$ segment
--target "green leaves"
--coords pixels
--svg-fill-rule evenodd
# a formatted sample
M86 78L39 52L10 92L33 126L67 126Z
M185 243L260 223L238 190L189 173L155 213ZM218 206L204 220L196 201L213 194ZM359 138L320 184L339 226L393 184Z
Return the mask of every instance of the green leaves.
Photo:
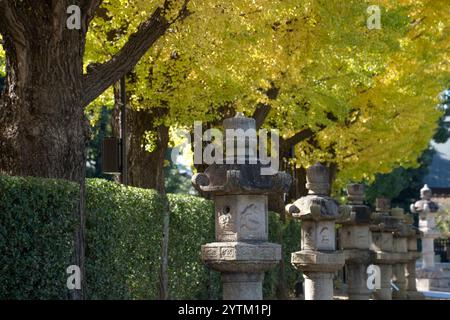
M272 108L264 126L280 129L283 136L288 137L307 127L314 131L326 126L311 142L306 141L297 146L296 161L298 165L307 166L319 160L333 162L338 165L337 185L341 186L350 181L371 180L376 173L388 172L398 165L413 166L432 135L441 113L435 109L438 94L449 84L449 34L445 26L450 17L445 0L426 1L410 0L400 1L382 0L377 3L381 9L381 30L369 30L366 25L368 2L358 0L344 1L301 1L241 0L231 1L191 0L189 8L192 14L181 23L175 25L147 54L139 63L129 84L133 109L164 108L169 112L158 121L173 128L191 126L195 120L206 122L219 120L226 109L235 109L251 116L258 102L269 104ZM101 61L116 51L141 20L141 12L150 10L157 3L153 1L144 4L136 0L110 0L104 6L111 21L98 16L89 32L87 47L87 58ZM272 85L278 89L278 97L270 100L264 92Z
M86 272L88 276L88 290L90 299L154 299L156 295L160 256L160 245L162 233L162 200L156 191L123 186L118 184L99 179L87 180L87 197Z
M0 176L0 299L64 299L68 297L68 291L66 285L67 276L65 270L69 266L74 252L73 245L73 235L75 230L74 213L76 209L78 196L78 185L67 181L32 178Z
M66 268L71 264L73 252L74 216L78 200L78 185L62 180L0 176L0 299L68 299ZM163 198L154 190L127 187L101 179L88 179L86 186L87 193L86 210L86 269L88 299L156 299L160 267L163 218ZM169 298L174 299L219 299L221 295L220 274L207 269L201 261L200 246L215 240L213 202L191 195L169 194L170 216L169 255ZM283 244L287 287L293 285L296 274L289 261L289 255L299 247L299 225L292 220L282 224L276 214L271 213L269 222L270 240ZM267 295L274 297L277 278L277 268L267 276L264 289Z
M206 267L201 261L201 256L200 251L201 245L214 241L214 208L212 202L198 197L178 194L168 195L170 208L169 260L169 297L172 299L207 299L210 297L219 298L220 290L220 276L211 274Z

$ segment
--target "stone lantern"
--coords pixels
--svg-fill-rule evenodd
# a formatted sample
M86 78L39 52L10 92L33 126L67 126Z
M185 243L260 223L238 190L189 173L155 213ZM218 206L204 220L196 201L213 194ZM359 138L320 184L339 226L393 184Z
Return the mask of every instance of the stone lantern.
M431 200L432 192L426 184L420 191L421 200L418 201L411 205L411 212L419 215L419 229L422 233L422 269L432 269L435 267L434 258L434 239L439 237L439 233L436 228L435 216L439 208L437 204Z
M395 261L395 257L393 254L393 234L396 229L396 219L390 215L390 200L385 198L376 198L376 212L372 213L370 229L372 233L372 238L371 249L374 253L374 264L379 266L380 270L380 281L381 279L380 289L376 290L373 295L376 300L391 300L392 298L391 282L392 276L392 265Z
M395 262L393 265L393 279L398 289L393 291L392 298L398 300L403 300L407 299L406 268L406 264L408 263L410 256L408 253L408 226L404 223L405 219L404 209L400 208L394 208L390 211L392 216L397 219L397 226L394 232L393 243L393 249L395 257Z
M345 263L348 287L348 296L350 300L370 300L371 293L367 286L367 276L366 272L367 268L372 262L372 251L370 251L371 239L371 233L369 227L370 223L371 209L363 204L364 196L364 184L350 184L347 186L348 202L347 210L343 210L343 214L339 221L342 226L339 233L341 249L343 249L345 256Z
M412 215L405 215L404 222L407 228L407 236L408 260L406 266L406 286L407 290L406 294L408 300L420 300L424 299L423 294L417 291L416 284L416 260L422 256L418 251L417 244L417 240L420 236L420 232L413 226L414 220Z
M262 300L262 284L264 277L264 272L273 268L281 260L281 245L267 242L268 238L268 194L273 193L283 193L288 191L291 180L290 176L282 172L271 175L261 175L261 170L263 166L258 159L251 161L257 154L254 143L248 141L241 155L245 154L245 159L237 159L239 152L234 152L234 164L212 164L202 173L194 175L192 179L193 185L203 194L211 195L214 199L215 209L215 220L216 242L203 245L201 249L202 259L207 266L221 273L224 300ZM225 130L255 130L255 120L238 114L235 118L224 119L223 125ZM230 141L234 145L234 137L229 138L227 134L226 139ZM250 138L256 139L256 135Z
M329 196L330 192L329 173L328 168L320 164L317 164L310 167L306 171L307 181L306 186L309 191L308 195L300 198L292 204L286 206L286 211L301 220L301 251L292 253L291 262L296 269L303 271L305 279L304 285L305 291L305 300L333 300L333 274L343 267L345 261L343 253L336 251L336 235L335 222L339 215L339 204Z
M431 200L432 192L430 188L425 184L423 188L420 191L421 200L418 201L411 205L411 212L417 214L419 218L419 228L422 236L421 240L422 244L422 264L421 269L416 272L418 280L418 290L425 291L439 287L439 280L443 271L436 268L434 260L435 253L434 252L434 239L439 238L440 234L436 228L435 216L439 209L439 205Z

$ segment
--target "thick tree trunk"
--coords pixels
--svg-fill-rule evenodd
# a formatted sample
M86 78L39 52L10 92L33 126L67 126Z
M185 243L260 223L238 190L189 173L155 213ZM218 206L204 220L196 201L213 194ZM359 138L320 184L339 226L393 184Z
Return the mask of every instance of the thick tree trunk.
M78 36L64 39L52 39L52 30L46 30L44 25L27 34L26 46L13 45L6 37L5 45L8 71L5 84L4 103L0 107L0 120L2 124L0 131L0 145L2 152L0 159L0 167L3 172L12 174L25 175L31 175L51 178L56 177L80 182L80 175L83 171L84 148L88 131L88 124L80 104L82 64L82 50ZM45 44L38 38L48 38Z
M127 106L127 133L126 137L128 169L128 184L136 187L154 189L161 193L165 193L164 166L165 155L168 149L169 135L169 128L163 125L156 125L157 120L165 115L165 110L157 108L137 111ZM119 137L120 125L120 98L120 88L116 85L114 89L115 95L115 104L112 127L114 136ZM155 139L151 142L155 144L152 151L146 150L146 145L145 136L149 133Z
M7 60L7 74L4 95L4 103L0 107L0 172L11 175L32 176L66 179L79 183L81 199L76 217L78 228L75 238L75 255L74 262L84 273L84 201L85 149L87 141L88 124L84 116L83 109L80 105L83 46L79 33L66 34L63 38L61 29L43 21L36 26L39 21L30 21L29 24L23 24L24 31L13 42L13 37L6 34L4 46ZM84 291L76 290L73 296L78 299L84 297Z
M151 152L146 151L144 147L145 142L144 137L145 130L147 125L152 123L153 115L140 111L132 111L130 114L130 133L128 146L130 146L128 154L129 168L129 182L133 185L145 188L153 188L162 193L165 192L164 167L164 161L168 146L169 138L169 128L163 125L159 125L151 131L155 136L155 149Z
M188 14L186 0L178 15L170 22L165 17L166 12L171 9L171 1L167 0L140 26L136 32L112 59L89 70L87 74L83 75L83 57L87 28L102 0L48 0L44 1L26 0L0 0L0 32L3 37L7 60L7 73L6 86L0 111L0 173L67 179L79 183L81 196L76 217L78 227L75 238L75 256L74 263L80 267L82 272L82 290L75 290L73 298L85 298L84 255L84 224L85 190L84 186L87 136L88 126L84 114L84 107L131 69L154 43L163 35L172 23L185 18ZM67 9L71 5L78 5L81 12L80 29L71 30L66 27Z

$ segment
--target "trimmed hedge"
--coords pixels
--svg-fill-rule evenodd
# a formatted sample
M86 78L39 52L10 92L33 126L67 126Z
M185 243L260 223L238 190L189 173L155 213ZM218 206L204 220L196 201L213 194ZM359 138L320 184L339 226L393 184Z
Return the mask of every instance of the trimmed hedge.
M162 198L156 191L123 186L115 183L100 179L88 179L86 186L87 194L86 209L87 213L86 226L86 277L88 289L87 293L89 299L154 299L157 294L158 273L160 264L163 206Z
M73 252L73 219L78 197L78 185L65 181L0 176L0 298L17 299L64 299L68 297L66 268L70 265ZM156 299L159 279L163 217L163 199L156 191L123 186L102 179L88 179L86 185L87 194L86 205L86 266L87 294L89 299ZM195 196L176 194L168 196L170 212L169 257L169 298L174 299L221 299L220 275L206 268L201 261L200 246L214 240L214 210L212 202ZM290 253L298 249L300 232L298 223L290 220L283 224L274 213L269 213L269 239L273 242L282 243L285 266L285 284L291 291L298 275L290 265ZM264 286L265 298L275 298L279 267L266 274Z
M67 278L66 269L70 264L73 256L74 214L76 208L79 189L77 184L59 180L0 176L0 299L66 299L68 292L66 285Z
M89 179L87 185L87 234L86 269L88 285L88 295L90 299L155 299L157 295L161 256L161 242L163 219L163 198L156 191L123 186L100 179ZM200 246L214 239L213 223L214 215L212 203L201 198L187 195L168 195L170 210L169 255L169 294L171 299L188 299L207 298L210 293L208 269L200 262ZM213 299L217 297L217 293L212 290ZM216 279L213 289L217 287L218 275Z
M171 213L170 218L169 251L169 297L172 299L219 299L221 290L220 284L220 275L215 272L211 272L201 261L201 245L214 241L215 237L214 228L214 207L212 202L199 197L179 194L168 195Z

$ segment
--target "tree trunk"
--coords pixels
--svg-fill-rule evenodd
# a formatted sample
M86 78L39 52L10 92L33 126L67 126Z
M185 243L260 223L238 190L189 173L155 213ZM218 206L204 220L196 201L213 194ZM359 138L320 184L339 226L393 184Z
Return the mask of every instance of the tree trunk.
M146 129L153 124L154 115L141 111L131 111L128 118L130 125L128 133L130 133L128 141L129 148L128 155L128 163L129 169L128 178L131 185L147 188L153 188L157 190L161 193L165 193L164 166L164 161L168 146L169 138L169 128L163 125L159 125L151 130ZM146 151L144 147L145 143L144 136L145 132L151 132L154 137L155 149L151 152Z
M296 182L295 187L295 198L297 199L301 197L305 196L308 194L308 190L306 187L306 181L307 183L306 176L306 170L304 167L300 167L295 169Z
M167 196L165 192L162 194L164 203L163 214L163 232L161 252L161 259L159 289L159 299L163 300L167 300L169 297L169 280L168 275L169 253L169 242L170 220L170 211L169 204Z
M161 193L165 193L164 166L165 155L168 149L169 135L169 127L155 124L157 120L165 115L165 109L158 108L141 110L137 111L127 106L127 133L126 137L128 169L128 184L132 186L143 188L154 189ZM121 107L120 98L120 89L117 84L114 89L115 95L115 106L112 121L113 132L114 136L119 137L120 125L120 113ZM147 151L145 137L149 133L153 137L152 142L154 145L152 151Z
M80 106L83 46L79 33L66 34L62 38L62 31L46 21L31 21L22 25L24 29L19 38L12 42L13 36L4 35L7 66L7 73L3 102L0 108L0 172L11 175L66 179L79 183L81 199L76 216L78 228L75 238L75 258L73 263L82 269L82 282L85 283L84 270L84 207L85 150L88 134L88 123ZM84 298L84 291L75 289L74 298Z
M84 185L88 123L84 116L84 108L116 81L129 72L147 51L166 31L174 22L184 19L189 13L187 9L188 0L185 1L177 16L170 22L165 17L167 11L171 9L171 1L167 0L141 25L117 54L108 61L89 69L87 74L83 74L83 58L86 35L89 24L102 1L98 0L48 0L44 1L26 0L0 0L0 33L3 37L6 54L7 79L0 114L0 172L13 175L26 175L42 177L66 179L80 183L80 199L76 216L78 226L75 238L75 256L74 263L80 267L82 272L82 289L74 291L73 298L85 298L84 256L85 192ZM66 28L67 8L72 5L78 5L80 9L80 29L72 29Z

